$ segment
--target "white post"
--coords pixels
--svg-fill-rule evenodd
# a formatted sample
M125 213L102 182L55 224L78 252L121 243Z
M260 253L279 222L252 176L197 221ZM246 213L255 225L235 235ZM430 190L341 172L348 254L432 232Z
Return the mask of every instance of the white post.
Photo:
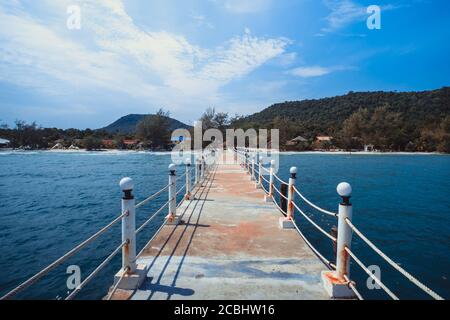
M120 187L124 194L122 201L122 212L127 213L122 220L122 242L126 242L126 244L122 249L122 269L114 276L114 284L118 289L127 290L134 290L140 287L146 277L148 271L145 264L136 264L136 235L135 212L135 200L132 192L134 187L132 178L123 178L120 182Z
M191 175L190 171L191 167L191 161L188 157L188 159L186 159L186 189L185 200L190 200L191 194Z
M206 165L205 161L204 156L202 156L201 161L201 180L203 180L205 176L205 163Z
M263 183L262 179L263 171L262 172L263 164L262 166L263 160L263 156L261 156L259 157L258 166L258 170L259 174L258 175L258 179L256 184L256 188L258 189L262 188L262 183Z
M273 201L274 183L274 172L276 163L275 160L271 160L270 164L270 168L269 173L270 171L269 180L269 194L264 196L266 197L264 198L265 202L271 202Z
M247 148L246 159L246 170L248 175L250 175L251 171L250 155L249 151L248 150Z
M345 249L346 247L350 249L351 247L352 233L351 229L346 222L346 219L352 220L352 206L350 200L352 190L351 186L347 183L340 183L337 188L338 194L342 197L342 201L339 205L338 214L338 226L337 247L336 266L336 270L338 278L342 280L345 276L349 277L350 265L349 260L349 256Z
M168 194L169 208L169 213L166 217L166 219L168 224L177 224L178 222L178 218L176 215L176 166L175 164L171 164L170 166L169 164L169 190Z
M294 188L296 180L297 168L295 167L291 167L290 172L289 184L288 188L287 213L286 217L284 217L280 218L279 222L282 229L290 229L294 228L293 220L294 218L294 204L293 206L294 198Z
M199 161L197 157L195 157L195 185L197 185L198 184L200 179L199 178Z
M337 241L336 264L336 271L322 271L322 281L325 289L331 298L342 299L355 297L355 293L350 288L346 279L350 279L350 257L345 248L351 248L352 230L348 225L346 219L352 220L352 206L350 202L350 198L352 193L352 188L349 184L344 182L339 184L337 188L338 195L342 197L342 201L339 205L338 214L338 228Z
M122 201L122 212L127 213L122 220L122 242L127 242L127 244L123 247L122 252L122 266L123 270L128 270L128 273L134 273L136 269L136 256L135 213L135 201L134 197L132 193L134 186L132 178L123 178L120 182L120 187L124 194Z
M254 181L255 179L255 157L254 153L251 157L251 181Z
M245 150L243 155L244 165L243 167L246 172L247 170L247 151Z

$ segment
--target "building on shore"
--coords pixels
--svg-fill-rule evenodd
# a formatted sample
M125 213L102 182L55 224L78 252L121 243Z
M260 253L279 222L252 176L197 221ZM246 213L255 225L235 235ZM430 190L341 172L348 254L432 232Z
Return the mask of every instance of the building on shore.
M6 139L0 138L0 148L5 148L9 146L10 142L10 141Z
M301 136L299 136L295 138L286 142L286 146L295 146L301 144L305 144L309 142L308 139L305 138Z

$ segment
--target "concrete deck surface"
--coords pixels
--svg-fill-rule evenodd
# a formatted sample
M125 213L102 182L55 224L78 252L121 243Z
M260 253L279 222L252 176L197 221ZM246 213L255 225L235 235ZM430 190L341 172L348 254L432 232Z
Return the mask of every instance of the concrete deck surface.
M328 299L320 281L320 273L327 268L314 254L298 234L296 230L281 230L278 225L278 219L282 216L273 204L263 203L264 191L255 189L255 185L239 166L234 164L220 164L205 183L197 191L195 200L184 202L177 211L178 215L182 214L183 223L177 226L166 225L145 249L139 258L138 263L145 263L149 268L147 279L136 292L117 292L114 298L139 300L158 299L195 299L200 300L223 299L272 299L276 300L307 299Z

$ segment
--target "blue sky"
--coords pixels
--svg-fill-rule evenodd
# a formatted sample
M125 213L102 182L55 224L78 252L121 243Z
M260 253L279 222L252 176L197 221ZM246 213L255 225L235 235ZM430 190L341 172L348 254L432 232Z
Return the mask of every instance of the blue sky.
M386 1L340 0L127 0L1 0L0 5L0 121L12 124L15 119L36 120L42 126L68 128L101 127L128 113L152 113L161 107L170 111L173 117L191 124L209 106L231 113L250 114L277 102L332 96L354 91L396 90L405 91L434 89L450 85L450 43L449 38L450 0L390 0ZM381 9L381 30L369 30L365 24L368 17L366 10L369 5L379 5ZM71 30L66 27L69 5L78 5L81 9L81 30Z

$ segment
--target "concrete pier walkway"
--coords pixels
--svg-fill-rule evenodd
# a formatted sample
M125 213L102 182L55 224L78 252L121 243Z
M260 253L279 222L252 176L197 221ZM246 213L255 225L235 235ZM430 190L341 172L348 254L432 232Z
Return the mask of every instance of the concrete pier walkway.
M182 215L182 223L176 226L166 224L146 248L138 259L138 263L146 264L148 269L147 278L138 290L133 292L118 290L113 298L118 299L148 300L153 299L195 299L199 300L220 299L277 299L281 300L302 299L328 299L321 283L320 273L327 268L315 255L298 234L296 230L281 230L277 224L281 214L272 203L263 203L264 191L255 189L255 184L245 172L236 164L219 164L202 186L195 190L195 200L184 202L177 211L177 215Z

